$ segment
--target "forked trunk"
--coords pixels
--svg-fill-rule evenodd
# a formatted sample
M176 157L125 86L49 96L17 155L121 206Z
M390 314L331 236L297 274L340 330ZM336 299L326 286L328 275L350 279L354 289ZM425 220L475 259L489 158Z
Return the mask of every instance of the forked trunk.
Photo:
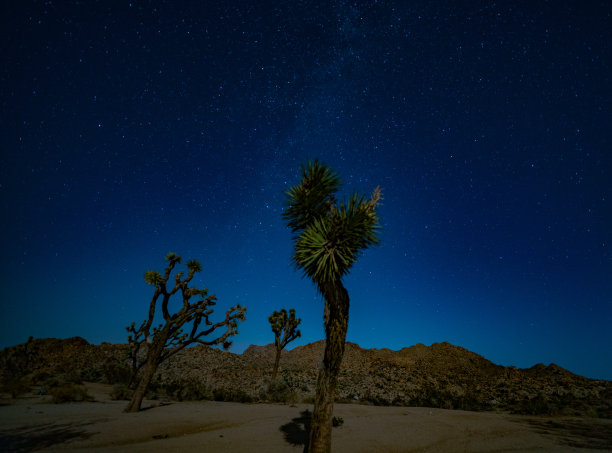
M319 373L314 407L309 438L308 453L329 453L331 449L331 441L333 406L338 376L345 348L345 342L348 325L349 305L349 298L348 293L339 280L332 282L319 284L319 288L325 299L325 319L326 341L322 368Z

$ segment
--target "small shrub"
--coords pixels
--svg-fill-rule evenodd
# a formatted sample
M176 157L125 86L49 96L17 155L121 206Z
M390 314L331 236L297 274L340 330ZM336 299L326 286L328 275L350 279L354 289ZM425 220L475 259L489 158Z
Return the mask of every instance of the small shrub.
M58 386L59 386L59 379L51 375L49 375L49 377L43 381L41 383L39 388L36 393L39 395L48 395L51 390L52 389Z
M267 391L263 398L273 402L286 403L293 403L297 402L297 393L293 391L284 379L278 379L269 383Z
M583 413L585 417L594 418L599 418L599 414L597 410L591 406L586 406L582 409L582 413Z
M93 401L93 398L88 394L86 389L82 386L70 383L52 388L49 393L51 394L52 398L52 402L56 403L77 402L89 401Z
M334 427L338 427L342 425L343 425L344 421L342 417L333 416L332 421L332 426Z
M128 384L131 376L131 369L124 365L114 362L108 362L104 364L102 370L103 378L105 383L113 385L116 384Z
M177 390L176 397L179 401L188 401L209 400L213 400L213 394L206 384L200 381L193 380L187 382L181 387Z
M5 380L4 384L2 387L3 391L10 393L12 398L15 399L20 395L26 393L30 391L31 387L29 379L23 377L21 378L14 378L9 380Z
M172 397L172 394L167 391L168 384L164 384L161 380L161 377L158 373L153 380L152 380L147 389L146 397L150 399L156 400L162 397ZM177 389L180 385L175 384Z
M554 415L555 410L543 394L539 394L532 398L527 399L520 401L513 411L513 413L521 414L526 415Z
M72 371L68 372L60 375L60 380L62 383L69 384L73 384L80 385L84 382L83 381L79 373Z
M308 404L314 404L314 396L308 395L309 396L305 396L302 400L303 403Z
M234 390L223 388L218 388L213 390L213 397L215 401L234 402L245 403L249 403L253 402L253 398L245 392L241 390Z
M182 381L171 381L160 385L154 390L158 398L161 395L165 395L166 397L180 401L188 401L211 400L215 399L213 393L205 383L199 380L193 379L192 380Z
M363 399L364 402L372 404L376 406L390 406L391 402L387 399L381 396L377 395L373 395L369 394L370 395L366 395Z
M125 384L116 384L113 388L110 394L111 399L116 400L130 400L132 396L133 392L132 390L128 388Z
M32 383L36 385L41 384L50 379L54 377L54 375L46 371L36 372L32 377Z
M102 379L102 374L98 368L92 367L90 367L80 371L78 375L79 377L82 381L93 382L98 382Z
M160 385L157 389L157 393L163 393L169 398L178 399L176 395L180 393L182 386L176 381L171 381Z
M252 403L253 401L253 397L245 392L243 391L238 391L235 395L235 397L234 401L236 402L243 403Z

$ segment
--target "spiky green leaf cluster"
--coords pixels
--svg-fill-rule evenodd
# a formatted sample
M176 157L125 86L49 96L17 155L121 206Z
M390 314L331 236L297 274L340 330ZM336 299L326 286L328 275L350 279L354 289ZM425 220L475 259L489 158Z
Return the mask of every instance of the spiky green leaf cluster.
M302 181L286 192L288 206L283 215L289 226L296 235L294 241L295 249L293 260L297 267L303 270L305 274L317 283L339 279L348 272L357 259L360 251L378 242L379 219L376 213L376 207L381 197L381 191L377 187L369 200L357 194L353 194L345 203L336 203L334 196L339 187L339 177L328 167L315 160L302 167Z
M192 260L188 261L186 265L189 270L193 270L195 272L200 272L202 269L200 262L194 259L195 260Z
M304 230L316 219L326 216L330 208L334 195L340 186L341 182L339 176L328 167L316 160L314 160L301 167L302 181L297 185L291 188L286 192L287 198L287 207L284 212L283 216L293 232L298 232Z
M166 261L170 262L177 261L179 264L181 261L181 257L175 253L173 252L169 252L165 257Z
M144 275L145 282L153 286L156 286L162 283L163 279L160 273L156 271L146 271Z

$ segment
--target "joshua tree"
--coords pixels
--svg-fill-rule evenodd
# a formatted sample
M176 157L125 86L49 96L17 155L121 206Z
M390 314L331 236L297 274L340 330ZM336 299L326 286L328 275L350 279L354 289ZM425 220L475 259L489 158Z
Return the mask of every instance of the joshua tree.
M282 349L284 349L287 344L299 337L301 337L301 331L296 329L302 320L295 317L295 309L290 309L288 314L286 309L282 308L280 312L274 311L272 315L270 315L268 319L271 325L272 330L275 335L275 343L276 353L274 366L271 380L275 381L278 371L280 358Z
M133 371L132 382L136 382L134 394L124 412L138 412L146 391L159 365L167 359L191 344L216 345L221 343L226 350L232 345L228 338L237 334L238 321L245 321L246 307L236 305L227 310L224 320L214 323L208 319L213 312L212 306L216 305L216 295L208 295L208 290L188 287L195 273L201 271L201 264L193 259L186 264L189 273L184 277L184 272L178 272L174 278L174 286L169 290L167 283L174 268L181 261L181 257L170 252L166 257L168 263L163 276L158 271L146 271L144 277L146 282L156 288L149 306L148 318L137 329L134 322L127 328L131 350ZM180 291L182 298L182 305L175 314L170 314L168 306L171 297ZM164 323L152 328L159 301ZM225 332L215 339L203 340L217 329L225 326ZM144 346L144 361L138 363L139 351ZM199 300L191 303L190 299L195 296ZM199 328L203 320L205 327Z
M287 191L287 207L283 215L294 235L294 250L293 261L297 268L313 281L325 300L324 321L326 337L323 365L319 373L313 415L309 437L309 452L329 452L331 448L331 437L333 404L338 375L344 353L349 311L349 296L341 280L357 260L360 251L378 242L377 233L380 223L375 209L381 198L381 189L377 187L369 200L355 193L345 203L337 203L334 197L341 183L338 175L325 165L315 160L302 167L302 181Z

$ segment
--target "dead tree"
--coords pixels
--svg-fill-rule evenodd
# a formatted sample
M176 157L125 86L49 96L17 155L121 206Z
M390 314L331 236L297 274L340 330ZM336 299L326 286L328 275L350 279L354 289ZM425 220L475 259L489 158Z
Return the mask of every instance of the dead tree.
M274 311L272 315L270 315L268 319L271 325L272 330L275 335L275 343L276 353L274 366L272 376L272 381L275 381L278 371L280 358L282 349L290 342L301 336L301 331L296 329L302 320L295 317L295 309L290 309L288 314L286 309L283 308L280 312Z
M159 365L172 356L191 344L215 345L222 344L225 349L231 346L230 337L237 334L238 321L245 321L246 306L236 305L227 310L224 320L214 323L208 319L213 312L212 306L216 305L216 295L208 295L208 290L188 287L195 273L201 271L201 264L193 259L186 264L189 273L184 277L184 272L178 272L174 278L174 285L170 290L167 284L171 274L176 265L181 262L181 257L171 252L166 257L168 263L163 276L157 271L145 271L145 281L156 288L149 306L148 318L137 328L133 322L127 329L129 335L128 340L131 347L132 371L131 381L135 388L132 398L124 412L138 412L147 389ZM182 296L182 303L177 313L171 314L168 307L171 297L178 293ZM157 307L161 309L163 321L158 327L153 327ZM204 339L219 328L226 328L222 335L212 340ZM189 302L192 297L198 298L197 302ZM139 356L144 359L139 362ZM203 321L204 325L200 328Z

